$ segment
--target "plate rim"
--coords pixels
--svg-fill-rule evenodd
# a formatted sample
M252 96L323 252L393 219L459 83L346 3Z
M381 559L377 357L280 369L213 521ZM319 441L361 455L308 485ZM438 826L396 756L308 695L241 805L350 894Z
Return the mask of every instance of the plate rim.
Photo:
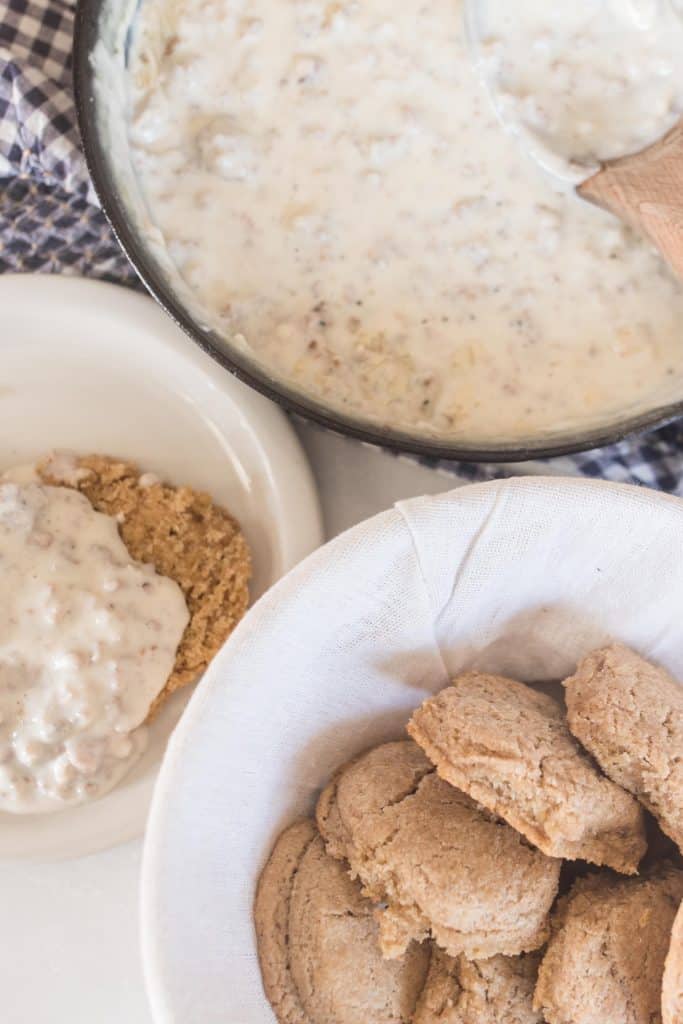
M158 344L170 352L179 365L186 364L200 378L205 376L207 389L225 394L227 400L244 413L268 478L272 497L277 502L278 514L271 519L276 528L270 536L277 539L283 575L324 541L321 506L314 476L301 442L282 410L239 382L195 346L145 293L116 283L73 275L8 273L0 276L0 297L5 313L13 307L18 317L45 317L51 305L60 307L59 316L73 317L77 337L78 323L85 306L125 329L126 324L135 324L137 328L154 334ZM140 837L144 834L152 797L150 792L143 821L133 813L127 828L114 829L116 836L95 826L80 845L60 837L58 828L54 837L41 837L33 851L19 843L13 852L0 852L0 863L34 862L43 863L91 855ZM47 333L36 340L36 346L50 346L51 340ZM96 338L81 342L97 351L97 346L105 344ZM161 760L149 778L155 785L161 766ZM0 348L15 344L9 333L0 344ZM267 590L277 581L278 575L268 581ZM83 805L83 811L96 804Z

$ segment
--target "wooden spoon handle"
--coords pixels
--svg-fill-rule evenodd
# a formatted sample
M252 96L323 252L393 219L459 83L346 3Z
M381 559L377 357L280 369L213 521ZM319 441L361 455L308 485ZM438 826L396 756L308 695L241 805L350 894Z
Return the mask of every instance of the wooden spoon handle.
M579 186L577 190L582 197L610 211L649 237L678 275L683 279L683 121L664 138L641 153L608 163L597 173Z

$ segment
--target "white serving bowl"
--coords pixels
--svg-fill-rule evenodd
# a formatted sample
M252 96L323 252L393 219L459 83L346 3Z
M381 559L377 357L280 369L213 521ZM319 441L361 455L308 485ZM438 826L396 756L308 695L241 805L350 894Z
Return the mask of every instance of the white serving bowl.
M275 1020L262 992L252 920L252 902L257 878L278 831L297 817L312 813L317 794L337 765L375 743L399 736L412 709L462 668L474 667L536 681L564 678L587 651L613 638L622 639L683 678L683 631L679 623L683 589L683 502L655 492L587 480L519 477L509 481L465 487L438 497L414 499L355 527L308 558L264 596L242 622L201 683L169 747L155 792L145 849L142 886L143 955L149 994L156 1024L271 1024Z
M0 380L0 470L28 462L56 447L125 457L177 484L187 484L207 491L237 516L250 543L254 560L252 598L256 598L322 541L317 498L309 467L292 429L281 411L230 376L188 340L151 300L126 288L73 278L6 274L0 281L0 304L3 312L2 373ZM157 771L168 739L190 695L187 689L170 699L150 727L150 744L143 758L112 792L92 803L49 814L20 816L0 812L0 858L51 858L86 854L142 834Z

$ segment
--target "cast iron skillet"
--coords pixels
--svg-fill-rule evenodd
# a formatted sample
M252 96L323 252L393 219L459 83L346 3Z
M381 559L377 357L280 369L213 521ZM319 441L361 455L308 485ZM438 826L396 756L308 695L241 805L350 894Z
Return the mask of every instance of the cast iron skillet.
M202 326L174 295L150 256L142 239L136 231L114 179L111 163L96 126L96 102L90 56L97 41L100 16L105 0L79 0L75 22L74 47L74 84L79 125L88 168L102 207L122 248L150 293L189 337L232 373L285 408L333 430L369 443L429 458L478 462L512 462L575 453L614 443L633 433L664 425L683 416L683 400L598 428L553 439L533 438L524 443L501 441L483 448L462 441L432 440L399 430L367 423L350 415L333 410L312 398L301 394L257 365L218 334Z

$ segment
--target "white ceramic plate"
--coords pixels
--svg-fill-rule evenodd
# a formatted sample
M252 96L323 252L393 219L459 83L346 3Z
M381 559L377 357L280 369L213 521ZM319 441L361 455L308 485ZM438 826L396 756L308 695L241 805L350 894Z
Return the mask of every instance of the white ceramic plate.
M677 556L683 537L683 502L651 491L592 481L533 477L461 488L448 494L406 502L350 530L307 558L252 608L212 666L168 748L150 814L142 872L142 947L148 990L156 1024L274 1024L261 987L252 920L252 904L257 877L280 828L313 810L316 795L337 766L371 745L400 736L412 709L460 670L471 667L533 681L565 678L586 652L616 637L653 657L683 679L683 638L679 622L683 595L683 561Z
M172 482L204 489L238 516L254 554L253 600L321 542L322 532L317 497L310 470L293 431L279 408L238 382L192 344L151 299L116 286L73 278L22 275L0 277L0 305L3 321L0 369L0 469L27 462L54 447L128 457ZM0 813L0 857L64 857L92 852L142 834L157 769L168 738L189 696L181 692L153 724L151 742L144 759L115 791L93 804L52 814L26 817Z

